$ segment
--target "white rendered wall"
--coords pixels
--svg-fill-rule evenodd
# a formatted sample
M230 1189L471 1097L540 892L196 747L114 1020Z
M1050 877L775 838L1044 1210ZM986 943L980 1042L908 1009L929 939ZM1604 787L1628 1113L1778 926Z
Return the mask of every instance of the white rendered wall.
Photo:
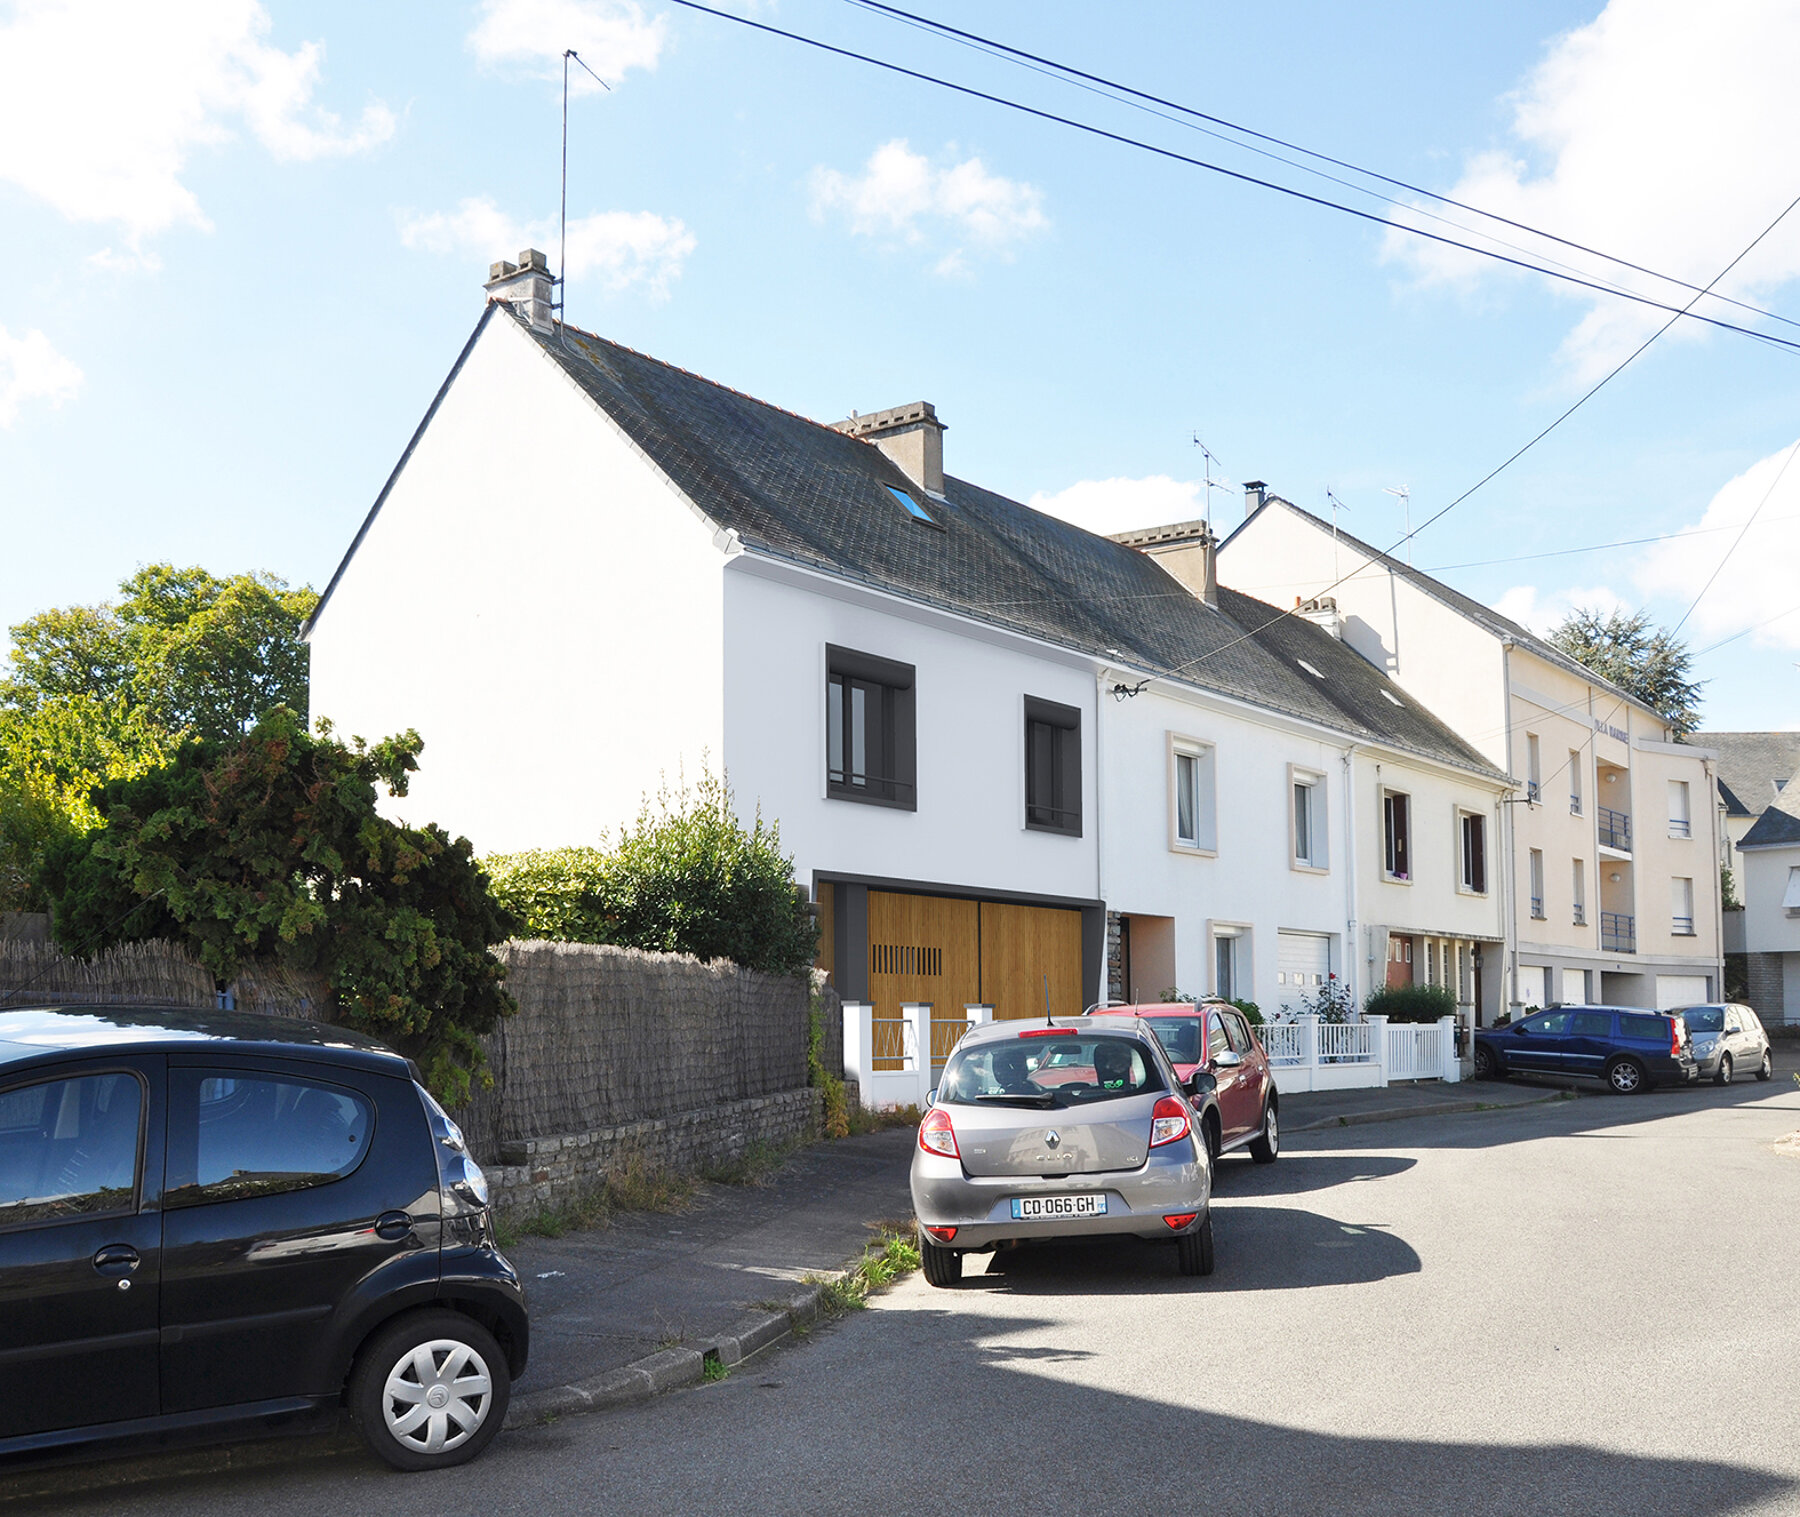
M1074 655L1037 654L1016 639L990 639L972 625L820 577L794 574L747 554L734 558L724 578L724 758L741 813L780 821L782 848L793 855L801 882L821 871L969 888L1091 900L1097 896L1094 755L1095 684L1090 663ZM826 644L830 643L915 666L917 811L907 811L826 797ZM1028 694L1081 710L1083 826L1078 838L1025 828L1024 697Z
M1214 990L1213 926L1248 927L1248 961L1240 961L1240 994L1272 1010L1277 1001L1276 968L1278 931L1304 931L1332 936L1334 970L1340 963L1349 899L1344 846L1341 748L1327 739L1255 720L1222 705L1155 685L1132 699L1101 699L1105 880L1109 911L1174 919L1175 985L1197 996ZM1210 856L1174 845L1170 736L1212 745L1214 758L1216 850ZM1322 776L1326 797L1327 868L1322 874L1290 868L1291 765Z
M497 314L489 323L318 619L311 641L312 713L371 739L414 726L426 742L410 795L388 809L471 837L478 854L586 842L634 817L645 791L722 748L721 554L710 532L593 405L511 320Z
M1753 953L1800 952L1800 917L1789 917L1782 903L1786 895L1790 868L1800 865L1800 845L1788 847L1760 847L1740 851L1738 856L1744 883L1746 905L1744 915L1746 951Z

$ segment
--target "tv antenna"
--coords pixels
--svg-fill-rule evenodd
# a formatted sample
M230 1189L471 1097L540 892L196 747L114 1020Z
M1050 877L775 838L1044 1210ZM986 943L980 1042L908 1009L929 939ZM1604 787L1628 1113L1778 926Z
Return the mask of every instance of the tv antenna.
M573 48L563 51L561 173L559 219L559 265L555 284L559 298L552 303L552 309L558 313L558 326L564 325L563 315L566 303L567 180L568 142L569 65L572 59L605 90L611 93L611 87L581 59Z
M1340 510L1349 512L1350 508L1339 500L1334 491L1328 488L1325 493L1332 510L1332 531L1334 555L1334 563L1333 570L1334 582L1341 578L1338 562L1338 518Z
M1413 565L1413 547L1410 523L1410 490L1406 487L1387 487L1383 492L1400 500L1405 511L1405 532L1404 541L1406 545L1408 567Z
M1210 531L1211 525L1211 494L1214 487L1227 488L1235 488L1227 478L1213 479L1213 470L1219 466L1218 460L1198 434L1194 431L1191 435L1191 443L1201 451L1205 465L1204 475L1205 499L1205 520Z

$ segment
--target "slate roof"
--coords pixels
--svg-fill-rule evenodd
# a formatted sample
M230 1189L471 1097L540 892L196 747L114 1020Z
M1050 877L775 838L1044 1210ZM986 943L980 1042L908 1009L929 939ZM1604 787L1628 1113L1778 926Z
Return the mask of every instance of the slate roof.
M712 522L736 532L747 549L862 583L1145 672L1172 678L1488 776L1502 777L1484 758L1368 663L1317 626L1223 587L1218 608L1208 607L1145 555L960 479L946 478L944 501L924 496L876 446L572 327L562 335L538 332L506 311ZM905 490L936 520L936 528L913 521L883 487ZM1316 679L1297 665L1302 657L1323 674Z
M1359 539L1340 527L1335 534L1339 543L1365 555L1492 634L1515 642L1547 661L1582 679L1590 680L1661 721L1665 720L1640 698L1619 687L1516 622L1475 599ZM1281 497L1269 494L1262 506L1229 535L1233 537L1264 511L1279 505L1327 534L1333 533L1332 523Z
M1761 814L1738 845L1740 849L1747 848L1800 844L1800 765L1789 777L1785 786Z
M1696 732L1689 739L1694 745L1717 751L1716 770L1730 816L1757 816L1773 803L1782 792L1777 788L1800 768L1800 732Z

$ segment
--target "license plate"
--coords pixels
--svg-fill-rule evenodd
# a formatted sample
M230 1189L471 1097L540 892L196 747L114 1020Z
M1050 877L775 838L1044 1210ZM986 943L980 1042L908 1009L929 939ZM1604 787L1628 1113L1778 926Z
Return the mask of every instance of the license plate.
M1016 1220L1044 1220L1105 1215L1107 1209L1105 1196L1099 1192L1069 1196L1016 1197L1011 1200L1011 1217Z

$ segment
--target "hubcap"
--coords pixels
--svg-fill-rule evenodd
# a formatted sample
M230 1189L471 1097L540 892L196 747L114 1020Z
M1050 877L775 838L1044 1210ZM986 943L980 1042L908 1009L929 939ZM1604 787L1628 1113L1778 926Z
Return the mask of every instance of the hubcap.
M1275 1111L1271 1108L1266 1115L1265 1135L1268 1146L1272 1150L1277 1148L1279 1140L1277 1117Z
M401 1445L420 1453L446 1453L467 1441L485 1422L492 1402L492 1382L486 1362L471 1347L455 1340L434 1340L414 1347L392 1367L383 1389L382 1410L387 1429Z

